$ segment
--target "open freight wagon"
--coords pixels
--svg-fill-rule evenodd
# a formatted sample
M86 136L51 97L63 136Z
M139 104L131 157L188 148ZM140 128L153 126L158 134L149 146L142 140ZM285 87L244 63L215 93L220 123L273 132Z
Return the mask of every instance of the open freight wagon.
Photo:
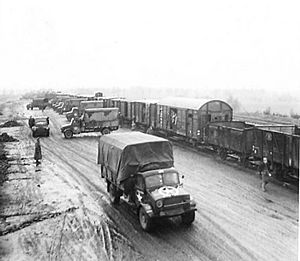
M264 156L266 156L271 165L272 171L276 178L282 180L299 179L299 145L300 136L294 134L295 132L295 126L290 125L282 126L256 126L248 124L244 122L234 121L230 122L220 122L210 123L205 129L205 143L213 147L219 154L222 159L226 159L228 157L237 158L243 165L258 165ZM285 131L279 131L280 129Z

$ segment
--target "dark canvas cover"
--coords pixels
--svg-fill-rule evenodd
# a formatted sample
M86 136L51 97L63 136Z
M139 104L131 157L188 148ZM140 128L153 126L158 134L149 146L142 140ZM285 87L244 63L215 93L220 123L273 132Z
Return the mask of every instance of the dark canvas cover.
M152 169L173 167L174 163L172 145L168 140L151 135L145 134L138 132L127 132L125 133L120 133L105 135L100 138L98 149L98 164L104 165L107 168L112 172L113 182L119 184L138 171L142 171L147 169L147 167Z

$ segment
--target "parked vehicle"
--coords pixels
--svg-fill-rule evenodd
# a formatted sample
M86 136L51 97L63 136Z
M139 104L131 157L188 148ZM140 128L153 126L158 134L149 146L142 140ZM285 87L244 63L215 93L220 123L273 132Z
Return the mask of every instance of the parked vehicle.
M107 189L113 204L118 204L123 194L124 201L132 206L138 211L139 221L143 230L147 231L151 230L154 219L165 218L176 216L181 216L183 223L189 225L195 220L196 203L192 200L190 195L182 187L178 171L174 167L174 163L172 145L168 140L151 135L145 134L138 132L129 132L101 136L98 148L98 164L101 164L101 177L105 179L107 184Z
M88 99L86 98L71 98L73 99L69 99L65 101L63 109L62 109L60 114L65 113L63 112L67 112L67 113L71 111L73 107L79 107L79 106L82 101L86 101Z
M103 101L101 100L97 101L81 101L78 106L72 108L72 110L66 113L66 117L68 121L72 121L70 120L75 117L80 117L82 114L84 110L89 109L103 108Z
M35 117L33 123L34 121L32 128L31 126L32 131L32 135L33 137L37 137L44 136L49 137L50 133L49 121L49 117Z
M97 108L95 109L85 109L82 116L79 118L73 118L69 124L62 126L61 131L67 139L72 138L76 134L91 132L101 132L103 135L108 134L112 131L119 129L118 114L118 108Z
M40 110L44 110L48 105L48 100L49 102L48 98L35 98L37 99L33 99L31 103L26 105L28 111L29 109L33 110L33 108L39 108Z

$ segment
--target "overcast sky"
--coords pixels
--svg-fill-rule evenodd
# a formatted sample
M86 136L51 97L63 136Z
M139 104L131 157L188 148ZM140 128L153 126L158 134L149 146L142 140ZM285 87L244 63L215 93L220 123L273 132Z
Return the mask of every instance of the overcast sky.
M154 0L148 1L136 0L108 1L74 1L53 0L49 1L34 0L0 0L0 90L4 88L49 88L113 86L126 87L130 86L200 88L262 88L269 90L293 91L300 95L300 1L243 0L175 1Z

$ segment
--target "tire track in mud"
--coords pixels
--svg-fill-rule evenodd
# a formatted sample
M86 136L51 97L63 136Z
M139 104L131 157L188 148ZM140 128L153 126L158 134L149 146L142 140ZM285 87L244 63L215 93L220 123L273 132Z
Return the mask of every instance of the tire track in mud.
M56 152L55 152L48 148L45 148L51 156L57 158L56 163L60 162L64 162L63 164L59 164L59 167L64 169L65 172L69 173L72 178L76 183L78 185L70 184L65 178L64 180L68 182L72 187L79 190L78 186L82 186L83 185L87 187L88 191L97 191L97 193L102 193L101 198L105 196L103 191L100 187L93 184L90 180L80 173L80 175L75 175L78 173L78 169L82 168L86 169L90 168L87 160L87 164L79 164L83 161L76 162L76 164L68 163L68 157L64 155L63 156ZM102 224L101 229L102 233L100 233L103 239L105 252L109 260L115 260L111 257L117 254L118 255L124 255L123 251L121 250L124 246L124 242L131 250L129 251L133 257L140 256L140 254L133 249L127 238L119 233L114 232L114 238L118 238L122 245L113 245L113 242L111 234L111 230L110 226L105 225L104 227ZM69 147L66 145L62 146L69 151ZM99 195L96 196L97 203L99 203ZM75 166L80 165L80 168ZM72 152L77 152L76 150ZM84 209L84 204L82 208ZM103 204L100 205L103 207Z
M0 231L0 236L15 232L31 225L35 223L37 223L43 221L47 219L54 218L63 214L71 212L75 210L75 208L70 208L62 212L46 213L32 213L20 214L19 216L32 216L30 215L34 216L28 219L30 220L27 220L19 224L8 227L3 231ZM14 214L10 216L8 214L5 218L16 216L18 216L17 214Z

